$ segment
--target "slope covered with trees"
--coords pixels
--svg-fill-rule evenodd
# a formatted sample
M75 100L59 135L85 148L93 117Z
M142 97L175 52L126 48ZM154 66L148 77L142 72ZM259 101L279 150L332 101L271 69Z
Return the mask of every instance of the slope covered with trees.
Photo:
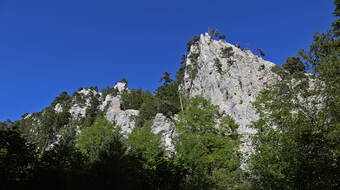
M198 45L200 39L196 35L188 44L188 54L183 56L182 64L176 75L176 79L172 79L170 73L165 72L161 79L163 83L154 93L137 89L128 90L119 86L105 88L101 92L95 87L80 89L72 95L61 93L47 108L37 113L23 115L23 120L0 122L0 189L90 189L151 189L239 190L255 190L282 189L286 190L315 189L340 189L340 63L339 59L340 45L340 0L335 0L335 16L336 20L328 31L314 36L314 41L309 50L299 52L297 56L288 59L282 67L271 67L272 72L280 79L267 85L253 104L260 118L251 125L257 132L252 138L253 151L251 155L245 155L240 152L243 137L238 130L240 126L231 116L223 112L209 100L202 97L188 97L182 88L186 75L193 79L197 76L199 69L195 64L187 65L186 60L193 64L201 55L189 52L193 46ZM164 138L161 133L154 133L155 115L160 113L173 124L175 129L172 134L173 149L168 148L163 144ZM115 115L118 119L132 109L139 114L127 116L133 121L135 126L130 133L122 133L123 129L116 123L108 119L107 112L114 110L123 115ZM233 47L218 50L231 67L235 63L229 58L234 54ZM214 59L213 66L216 71L221 74L225 72L220 59ZM209 35L217 40L226 38L216 30L210 30ZM127 86L127 80L123 79L121 84ZM262 65L258 70L266 70ZM239 81L241 89L244 84ZM260 53L264 57L262 49Z
M260 114L260 119L254 125L258 132L254 139L256 151L250 162L253 186L256 189L340 189L340 183L340 107L340 50L339 31L340 1L336 0L335 15L337 19L327 33L315 34L313 43L308 51L300 51L298 57L288 58L282 69L277 70L281 77L280 81L264 90L255 103L256 108ZM305 68L311 68L312 72L306 75Z

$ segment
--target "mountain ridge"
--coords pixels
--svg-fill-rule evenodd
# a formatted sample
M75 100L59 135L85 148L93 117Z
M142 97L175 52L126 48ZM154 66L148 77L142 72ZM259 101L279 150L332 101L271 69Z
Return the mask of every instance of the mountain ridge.
M216 40L210 34L206 33L199 36L199 37L189 42L188 51L183 64L184 68L183 77L178 86L179 93L186 97L190 97L201 96L210 100L212 104L219 106L221 113L231 115L235 122L239 124L239 134L243 135L241 151L246 152L251 151L251 145L250 136L255 134L255 130L249 127L250 123L258 118L255 110L252 105L260 91L265 88L266 84L277 80L277 76L271 69L275 64L264 60L250 51L235 46L223 40ZM51 106L53 111L59 114L65 114L70 116L68 122L78 122L91 113L90 112L100 111L104 113L106 119L120 127L123 135L127 137L133 130L135 126L135 119L139 114L139 110L133 109L122 109L122 96L124 92L129 92L127 85L127 81L121 81L101 92L94 88L81 88L69 97L63 93L52 102ZM169 118L160 113L156 113L153 118L154 123L151 128L154 134L161 134L163 143L167 150L173 150L173 145L172 140L175 135L175 126L173 120L176 116ZM60 132L66 125L57 127L49 138L47 147L51 148L55 144L59 142L62 137ZM25 116L23 120L33 119L31 131L39 131L39 122L35 114ZM81 134L81 124L75 124L75 129L76 134Z

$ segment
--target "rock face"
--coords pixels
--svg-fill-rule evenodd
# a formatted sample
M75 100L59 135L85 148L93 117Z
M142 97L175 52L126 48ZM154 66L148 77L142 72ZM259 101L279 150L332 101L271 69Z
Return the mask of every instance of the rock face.
M59 103L55 106L54 111L59 113L63 111L63 109L60 103Z
M127 89L127 84L124 82L119 82L113 87L116 89L120 92L125 91L123 90Z
M232 116L239 125L239 133L243 135L243 145L240 151L247 152L251 151L251 143L249 136L253 135L256 131L250 128L249 124L258 118L256 111L252 105L260 91L264 89L266 84L277 80L277 76L271 70L274 64L255 55L251 51L242 49L226 42L221 40L214 40L207 34L202 34L199 40L194 42L186 59L186 67L183 82L179 87L188 97L201 96L211 100L212 103L219 106L221 112ZM132 131L135 126L134 118L139 114L139 110L121 110L121 95L123 91L128 91L126 82L118 82L113 89L108 89L107 93L102 93L93 88L83 88L76 92L71 98L71 105L65 111L62 103L56 104L52 109L57 113L68 111L74 120L85 117L88 108L98 109L104 112L106 118L121 128L124 136L127 137ZM161 134L164 147L168 150L174 150L175 126L173 122L161 114L157 114L154 119L151 131L155 134ZM60 140L59 134L55 134L56 138L51 138L51 144L56 143ZM81 132L80 126L77 126L77 135Z
M106 112L106 119L114 123L121 128L123 134L126 136L131 133L135 125L134 118L136 116L139 114L139 110L121 110L120 107L120 95L119 95L115 97L108 95L105 100L104 103L105 106L108 105L108 108Z
M175 126L173 122L172 122L162 114L160 113L158 113L155 117L153 121L152 129L152 133L157 134L161 134L162 138L162 142L166 150L173 151L175 147L174 146L173 140L176 134L175 131Z
M78 95L79 96L75 97L73 97L73 104L69 111L73 119L75 118L84 117L85 117L86 111L86 110L91 104L91 96L94 96L99 95L100 97L100 93L92 89L82 89L77 92ZM77 100L77 98L78 97L81 97L83 100L83 102L79 103L75 100Z
M260 91L264 88L266 83L275 81L276 76L271 70L274 64L259 57L253 54L248 50L243 50L224 41L220 40L214 40L207 34L202 34L199 41L192 45L190 52L186 61L186 66L190 69L185 72L184 80L182 88L189 97L200 96L210 99L212 103L219 106L221 112L231 115L240 126L239 133L246 136L254 134L256 130L249 128L249 124L258 118L255 110L252 105ZM191 74L193 69L196 73L195 75ZM244 143L250 143L246 138ZM247 149L246 145L243 149Z

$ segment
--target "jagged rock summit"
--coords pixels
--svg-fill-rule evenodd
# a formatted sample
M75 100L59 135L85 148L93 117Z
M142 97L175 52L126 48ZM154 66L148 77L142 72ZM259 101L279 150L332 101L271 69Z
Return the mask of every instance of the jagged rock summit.
M258 118L256 111L252 105L260 91L264 89L266 84L277 80L277 75L270 70L275 64L271 62L264 60L260 57L254 54L249 50L242 49L226 42L222 40L213 40L207 32L206 34L201 34L198 42L192 45L185 64L187 69L185 73L182 88L189 97L200 96L211 100L212 103L219 106L221 112L231 115L240 126L239 133L245 136L244 143L250 144L248 135L253 135L256 131L248 126ZM248 149L250 146L244 146L243 149Z
M199 96L210 99L212 103L219 106L221 112L231 115L240 126L239 133L244 136L243 141L244 145L241 151L248 151L250 146L249 136L255 134L256 131L249 126L251 122L258 119L255 108L252 105L260 91L264 89L266 84L277 80L277 75L270 70L275 64L265 60L254 54L249 50L242 49L226 42L222 40L213 40L210 35L207 33L200 35L199 41L192 45L186 60L186 69L183 82L180 88L184 93L190 97ZM105 100L111 102L106 114L107 119L114 122L122 128L125 134L130 134L134 126L134 121L130 118L139 114L137 110L120 110L120 97L107 96ZM169 120L160 114L156 114L152 131L156 134L162 132L164 138L163 141L167 147L172 147L171 138L174 133L174 124ZM125 83L118 83L115 87L122 91L125 87Z
M207 33L202 35L192 43L185 61L185 65L184 76L179 88L182 93L190 97L199 96L210 99L212 103L219 106L221 113L229 114L240 126L239 133L243 135L243 145L240 151L249 151L251 146L249 136L257 132L248 125L255 121L258 117L252 104L261 90L265 88L266 84L277 80L277 75L270 70L275 64L264 60L250 51L237 47L222 40L215 40ZM134 118L139 115L139 111L131 109L121 110L122 98L122 92L129 92L126 82L119 82L112 88L108 88L109 93L100 92L96 89L90 88L83 88L74 93L69 99L64 97L58 98L64 100L52 103L52 110L57 113L69 113L72 121L79 120L85 117L88 111L92 109L101 110L106 118L120 127L123 134L127 137L132 131L135 126ZM174 123L163 115L159 113L155 115L152 127L153 133L162 135L163 146L169 150L173 150L173 137L176 135ZM34 113L23 120L33 118L32 131L39 131L39 118ZM51 145L55 144L60 138L60 132L56 131L49 141ZM77 134L81 133L81 126L76 126Z
M231 115L240 126L240 133L245 134L253 134L255 131L247 127L251 122L257 119L256 113L252 105L260 91L265 88L266 84L276 80L277 75L270 70L275 64L271 62L264 60L250 51L239 48L222 40L212 40L208 33L201 35L199 41L191 47L186 63L187 67L196 67L197 73L195 77L191 76L188 70L185 72L183 87L185 93L191 97L200 96L210 99L212 103L219 106L221 111ZM230 47L229 56L222 52ZM196 55L196 59L190 59L191 55Z

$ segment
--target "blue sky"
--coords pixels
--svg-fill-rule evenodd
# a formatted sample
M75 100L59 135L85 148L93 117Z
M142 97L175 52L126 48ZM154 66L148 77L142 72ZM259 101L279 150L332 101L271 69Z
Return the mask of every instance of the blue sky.
M52 100L62 91L73 92L81 87L94 86L104 87L111 86L123 77L128 78L130 87L154 90L159 84L159 78L165 70L174 74L180 65L180 56L185 53L186 42L196 35L206 32L208 27L215 28L227 35L227 41L240 44L245 47L254 49L261 48L266 52L266 59L281 65L288 56L294 56L297 51L308 46L312 41L313 34L318 31L322 32L327 30L334 18L332 14L334 7L331 0L208 0L95 0L60 0L56 1L44 0L0 0L0 120L11 119L19 119L21 115L27 112L36 112L49 105Z

